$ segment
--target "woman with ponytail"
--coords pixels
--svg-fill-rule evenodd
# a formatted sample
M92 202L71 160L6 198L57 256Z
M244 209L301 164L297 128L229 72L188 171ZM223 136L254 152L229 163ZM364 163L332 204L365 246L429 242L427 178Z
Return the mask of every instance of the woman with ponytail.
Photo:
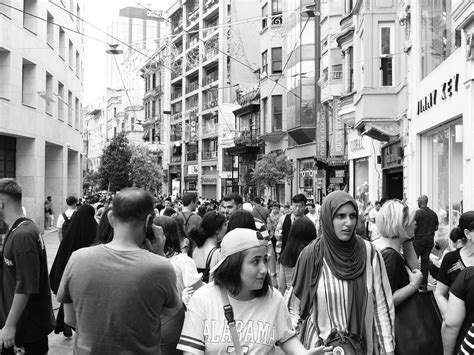
M189 236L195 245L195 247L192 253L192 257L195 262L197 267L197 271L203 273L203 281L207 283L209 280L209 271L219 261L218 245L225 234L226 230L226 219L224 215L216 211L209 211L203 217L199 227L195 228L190 231Z

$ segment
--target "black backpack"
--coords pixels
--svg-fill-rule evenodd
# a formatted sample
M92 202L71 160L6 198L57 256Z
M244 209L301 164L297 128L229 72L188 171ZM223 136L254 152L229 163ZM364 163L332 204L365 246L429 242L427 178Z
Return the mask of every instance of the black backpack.
M69 225L71 221L73 214L74 216L75 210L71 216L72 217L67 217L67 216L64 211L62 214L64 221L61 227L62 232L64 233Z

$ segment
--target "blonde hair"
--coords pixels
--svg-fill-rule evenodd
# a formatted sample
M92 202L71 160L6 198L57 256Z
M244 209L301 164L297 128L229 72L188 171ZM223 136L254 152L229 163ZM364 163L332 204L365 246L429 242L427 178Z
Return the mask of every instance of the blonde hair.
M397 200L389 200L382 205L376 218L376 223L377 229L380 235L385 238L401 238L399 237L410 238L407 234L406 229L414 222L415 210L409 206Z

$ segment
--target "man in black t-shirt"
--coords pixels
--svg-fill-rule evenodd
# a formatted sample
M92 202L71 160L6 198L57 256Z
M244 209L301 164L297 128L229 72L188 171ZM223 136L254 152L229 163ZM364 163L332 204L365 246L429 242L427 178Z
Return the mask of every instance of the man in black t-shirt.
M420 289L422 291L426 291L429 267L429 256L434 244L434 236L439 224L437 215L434 211L427 207L428 201L428 197L425 195L421 195L418 199L418 204L419 208L415 214L416 227L415 232L414 248L417 256L421 258L421 269L423 276L423 280Z
M0 313L1 340L4 348L1 354L13 354L13 347L22 348L23 354L48 354L48 335L54 328L54 320L47 266L46 250L38 229L32 221L23 217L22 207L22 187L12 179L0 179L0 219L4 220L9 228L4 241L1 266L2 282Z

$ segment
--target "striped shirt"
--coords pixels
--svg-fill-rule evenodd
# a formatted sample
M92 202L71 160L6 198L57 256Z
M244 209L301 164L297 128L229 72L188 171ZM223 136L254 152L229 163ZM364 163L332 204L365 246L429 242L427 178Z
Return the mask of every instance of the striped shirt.
M382 353L393 352L395 347L394 308L391 290L382 256L377 250L372 258L372 283L369 287L368 313L373 309L373 316L370 320L366 318L366 333L365 337L368 345L368 354L372 355L374 351ZM343 331L348 331L348 281L336 278L324 259L320 280L317 289L317 298L313 305L312 322L317 324L316 333L313 346L318 339L318 335L322 339L326 339L333 328ZM293 325L296 329L300 329L302 322L299 316L299 299L292 293L288 303ZM315 322L315 314L317 314L317 322Z
M458 354L461 355L467 355L474 354L474 323L473 323L470 328L463 341L461 344L460 349Z

